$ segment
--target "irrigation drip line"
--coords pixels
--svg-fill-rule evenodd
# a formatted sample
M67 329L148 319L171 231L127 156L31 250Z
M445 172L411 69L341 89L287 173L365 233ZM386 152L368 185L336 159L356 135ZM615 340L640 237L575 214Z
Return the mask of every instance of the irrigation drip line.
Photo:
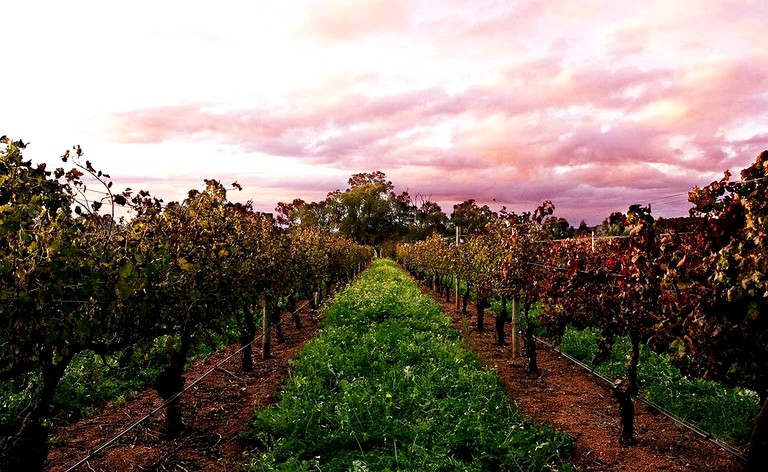
M564 267L556 266L547 264L532 262L525 262L525 264L533 266L545 268L562 271L569 271L574 270ZM576 272L589 275L594 273L585 270L579 269L575 269ZM613 275L620 276L619 274L615 274Z
M762 176L764 177L759 177L751 179L745 180L739 180L732 182L735 183L742 183L742 184L754 182L763 180L768 177L768 176Z
M66 472L71 472L95 456L100 452L113 444L122 437L153 416L162 409L168 406L183 394L203 380L214 371L220 368L223 364L242 351L264 337L264 332L257 337L220 361L194 381L177 392L160 405L132 424L109 440L89 452L87 456L68 468ZM305 302L303 305L289 314L294 315L304 308L310 302ZM280 322L272 326L282 326L282 318Z
M575 242L581 242L590 243L593 241L605 240L628 239L632 238L635 236L627 235L617 235L615 236L596 236L593 238L588 236L586 237L561 238L559 239L546 239L536 240L535 242L539 244L548 244L559 243L568 241Z
M722 449L745 462L748 460L738 449L716 438L712 434L677 416L663 407L651 401L636 395L636 399L647 406L661 413L679 425L687 429L718 446ZM614 381L597 372L593 367L588 365L568 354L563 352L550 343L535 335L536 340L590 373L613 387ZM531 264L545 266L542 264L528 263Z
M719 440L710 433L677 416L656 403L636 395L636 399L647 406L659 412L679 425L689 430L703 438L711 442L732 455L746 462L747 458L739 450L728 444ZM574 357L560 350L552 344L536 336L535 339L555 352L574 363L598 378L613 386L614 382L598 372L592 367L586 364Z
M169 405L192 387L196 385L224 363L250 345L263 337L263 334L249 343L243 346L232 354L228 356L206 372L200 377L173 395L167 400L109 440L90 452L87 456L69 468L67 472L73 471L78 467L89 460L100 452L113 444L119 439L142 423L149 419L162 409Z

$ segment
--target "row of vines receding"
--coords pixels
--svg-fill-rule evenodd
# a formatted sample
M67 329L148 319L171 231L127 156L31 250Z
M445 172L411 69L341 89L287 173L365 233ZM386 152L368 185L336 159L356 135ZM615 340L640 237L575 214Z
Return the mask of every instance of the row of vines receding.
M114 191L110 176L94 168L78 146L61 156L65 166L54 170L23 160L24 143L3 137L0 149L0 380L6 388L33 391L32 400L15 424L3 425L0 447L2 470L40 469L45 461L52 403L60 381L72 359L83 351L116 358L118 363L140 362L162 366L153 382L156 392L170 404L167 410L167 435L176 436L183 425L177 394L184 385L184 367L191 349L203 339L236 327L243 347L255 339L259 316L267 328L281 308L292 309L298 299L327 291L330 284L352 278L373 257L372 249L317 229L280 230L270 216L254 211L250 204L233 203L227 199L228 191L240 188L235 182L229 190L216 180L206 180L204 190L191 190L183 201L164 204L144 191ZM244 350L242 369L252 368L251 349ZM129 209L132 218L115 216ZM263 355L269 355L269 345L265 345Z
M484 329L484 313L490 298L501 301L496 322L498 344L503 344L508 301L512 301L526 328L522 333L530 372L537 374L535 327L540 323L557 342L567 326L598 328L603 335L598 357L608 357L614 336L627 336L631 345L624 378L616 381L613 390L622 414L622 443L634 444L632 398L638 394L637 371L641 343L667 355L687 373L748 388L759 394L761 405L748 446L750 466L755 468L768 463L768 420L766 410L768 391L768 197L768 151L764 151L735 181L727 171L722 179L702 188L694 187L688 195L693 207L684 227L661 225L652 215L650 206L632 205L623 218L627 231L622 237L550 239L543 223L555 208L548 200L532 212L518 214L501 211L485 228L467 236L462 244L435 236L418 243L399 245L396 257L413 274L447 295L452 287L463 287L464 314L469 296L475 296L478 314L477 329Z

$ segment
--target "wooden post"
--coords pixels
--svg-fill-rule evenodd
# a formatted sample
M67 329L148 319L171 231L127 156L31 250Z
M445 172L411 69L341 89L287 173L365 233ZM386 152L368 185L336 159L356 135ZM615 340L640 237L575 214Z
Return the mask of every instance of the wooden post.
M513 298L512 301L512 357L517 358L522 355L520 329L520 304L518 298Z
M454 275L455 281L455 288L456 300L455 307L458 311L460 307L459 286L460 284L458 274ZM456 225L456 244L458 248L460 241L460 227Z
M593 254L595 251L595 234L593 230L591 233L591 247Z
M268 315L266 305L266 299L262 298L262 324L263 328L262 347L262 359L266 360L271 357L271 316Z

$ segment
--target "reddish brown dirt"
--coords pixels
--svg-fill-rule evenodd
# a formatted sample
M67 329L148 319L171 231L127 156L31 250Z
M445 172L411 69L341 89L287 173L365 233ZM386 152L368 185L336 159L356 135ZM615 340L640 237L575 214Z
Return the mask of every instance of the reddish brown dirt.
M486 332L475 331L476 315L474 307L469 307L470 317L463 317L454 307L454 303L440 303L444 311L452 315L455 327L486 364L495 367L519 408L537 424L547 424L574 437L576 446L572 461L578 471L743 471L743 464L716 446L679 427L661 415L653 413L640 404L636 405L636 432L639 444L631 447L618 445L618 408L607 387L576 366L552 351L540 346L539 361L542 376L534 379L525 372L526 358L511 359L510 348L496 346L492 316L486 317ZM288 316L284 315L286 344L273 345L273 358L262 362L255 353L254 373L238 373L240 356L236 356L183 396L182 402L187 429L178 440L166 440L163 435L163 416L159 414L80 467L81 471L196 470L234 471L248 449L248 444L238 436L240 432L246 430L255 408L262 408L275 402L274 395L289 370L288 362L318 330L318 324L306 308L302 317L304 328L295 331ZM54 443L45 470L57 471L66 470L88 453L161 403L154 391L148 389L123 406L106 408L102 414L88 420L59 428L53 432ZM232 346L225 351L193 365L188 369L187 380L195 379L237 348ZM507 337L511 340L511 328L507 325Z
M290 368L288 360L294 358L307 341L315 336L319 325L307 306L301 311L302 329L296 330L289 315L285 312L282 318L286 340L285 344L277 344L273 333L272 358L265 361L260 359L260 342L254 345L254 371L250 373L239 372L241 354L236 355L182 396L183 415L187 428L178 440L166 440L163 433L164 417L162 411L77 469L81 471L135 471L139 470L214 471L234 471L248 449L248 445L238 434L247 429L254 410L275 403L275 394ZM89 453L162 403L154 390L146 390L121 407L106 407L102 414L84 421L58 428L52 434L54 442L46 463L46 471L65 471ZM240 346L231 346L223 351L189 367L186 376L188 383L196 379Z
M636 402L635 433L639 444L632 446L623 446L618 443L620 432L618 406L606 384L558 354L538 343L538 365L542 375L537 378L526 373L527 357L512 359L510 345L499 347L496 343L494 319L486 309L485 332L476 331L476 311L474 306L468 306L468 318L455 308L455 302L446 303L431 290L422 289L439 302L444 312L452 316L455 328L462 332L462 336L486 364L495 368L518 407L536 424L546 424L575 438L575 451L571 461L578 471L630 471L634 472L669 471L683 471L700 472L706 471L731 472L747 470L744 463L710 442L679 426L667 418ZM512 327L508 323L505 329L507 342L511 343Z

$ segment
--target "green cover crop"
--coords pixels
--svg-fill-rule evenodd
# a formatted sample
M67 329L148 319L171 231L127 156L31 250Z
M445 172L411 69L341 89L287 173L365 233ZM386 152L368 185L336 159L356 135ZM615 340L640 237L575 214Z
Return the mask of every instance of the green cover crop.
M493 370L484 369L473 352L464 347L448 318L413 282L390 261L379 261L354 284L330 303L325 313L326 321L319 338L307 345L301 354L276 406L257 412L249 436L259 444L261 452L251 456L246 466L250 470L316 470L331 471L362 470L567 470L573 440L548 428L537 428L516 412Z

